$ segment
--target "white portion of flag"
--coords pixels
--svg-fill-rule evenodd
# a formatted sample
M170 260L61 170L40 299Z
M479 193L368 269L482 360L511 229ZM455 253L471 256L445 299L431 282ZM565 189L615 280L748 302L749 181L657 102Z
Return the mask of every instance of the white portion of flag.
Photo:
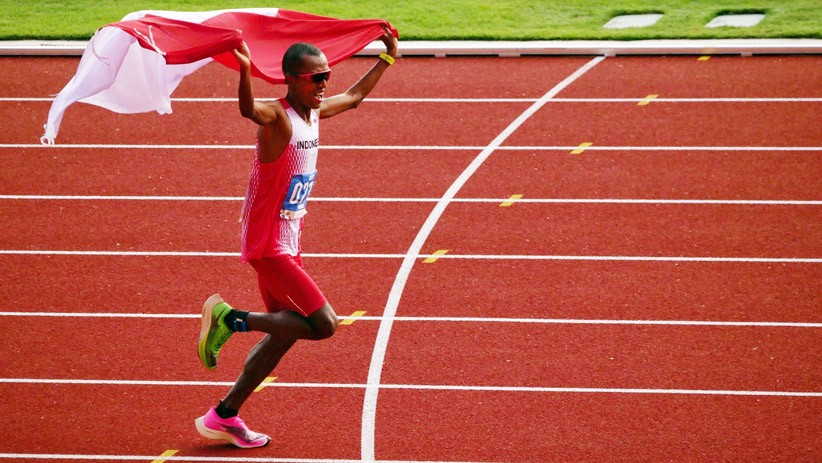
M251 8L200 12L145 10L128 14L120 21L101 28L88 43L75 75L55 99L50 110L41 143L53 144L67 108L77 101L99 106L120 113L156 112L166 114L171 112L171 95L184 77L214 60L237 71L239 66L230 52L245 43L254 57L250 74L273 84L285 83L281 60L288 47L297 42L309 42L322 50L331 66L353 55L384 34L385 27L391 27L387 21L376 19L343 20L283 9L265 8ZM396 29L390 30L398 37Z
M118 113L137 113L155 111L161 114L171 113L171 95L184 77L214 60L208 58L189 64L166 65L162 54L141 47L135 37L115 27L102 27L89 41L80 61L76 74L56 97L51 107L41 140L42 144L53 144L67 108L78 101L102 107ZM199 23L220 14L230 12L244 12L275 17L279 9L271 8L250 8L201 12L185 12L154 10L146 10L129 13L122 21L140 19L148 15L158 16L190 22Z

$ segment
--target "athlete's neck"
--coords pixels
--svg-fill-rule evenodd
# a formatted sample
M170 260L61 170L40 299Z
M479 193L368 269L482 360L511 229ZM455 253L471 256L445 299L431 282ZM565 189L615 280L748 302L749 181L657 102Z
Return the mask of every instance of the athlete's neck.
M286 96L286 100L296 113L300 117L309 125L311 121L311 108L303 104L296 98L289 93Z

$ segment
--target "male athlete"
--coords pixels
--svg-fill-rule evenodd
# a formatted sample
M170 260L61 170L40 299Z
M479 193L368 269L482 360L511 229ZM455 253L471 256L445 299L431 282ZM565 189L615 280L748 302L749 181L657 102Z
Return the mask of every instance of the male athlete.
M198 345L200 359L208 369L215 369L219 350L235 331L258 331L268 333L249 353L239 378L221 402L195 421L198 431L207 438L224 440L243 448L262 447L270 442L269 436L249 430L238 415L238 411L254 390L274 369L282 357L299 339L318 340L332 337L338 325L337 315L309 275L302 269L300 235L306 210L306 202L316 177L316 164L319 142L319 120L357 107L373 88L397 55L398 41L386 26L381 40L387 48L375 65L344 93L325 97L331 71L324 53L312 45L300 43L291 46L284 54L282 65L288 89L285 98L269 103L255 101L252 90L250 52L245 44L233 52L239 64L240 76L238 95L241 115L258 124L256 152L243 208L242 225L242 261L247 262L256 270L261 294L268 312L244 312L232 309L217 293L205 302L202 313L202 325Z

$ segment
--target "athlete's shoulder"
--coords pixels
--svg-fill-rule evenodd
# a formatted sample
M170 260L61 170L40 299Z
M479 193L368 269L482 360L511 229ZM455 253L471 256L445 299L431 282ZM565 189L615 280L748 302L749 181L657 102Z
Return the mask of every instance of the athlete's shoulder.
M277 100L266 101L262 103L267 105L270 109L276 112L278 116L287 117L286 111L289 106L287 101L284 99L275 99Z
M279 131L285 130L290 132L291 125L290 118L287 112L289 106L287 101L284 99L278 99L276 100L263 102L267 107L269 111L276 115L269 123L264 125L263 127L268 127L269 130L273 129Z

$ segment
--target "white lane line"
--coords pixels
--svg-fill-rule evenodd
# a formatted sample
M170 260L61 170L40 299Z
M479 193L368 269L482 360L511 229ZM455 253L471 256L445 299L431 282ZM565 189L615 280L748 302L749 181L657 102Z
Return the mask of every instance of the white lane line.
M810 97L753 97L709 98L655 98L653 102L680 103L813 103L822 102L822 98ZM532 103L537 102L539 98L367 98L364 103L515 103ZM632 98L553 98L550 103L637 103L646 99L641 97ZM190 103L237 103L237 97L181 97L171 98L171 102ZM1 97L0 102L54 102L54 97ZM274 101L274 99L260 97L259 101Z
M620 199L614 198L520 198L516 199L506 198L453 198L452 203L499 203L509 201L513 203L536 204L644 204L715 205L822 205L822 200L733 200L711 199L653 199L631 198ZM0 195L0 200L97 201L211 201L215 202L228 201L243 201L243 196L151 196L129 195L7 195ZM433 203L438 202L439 198L400 198L378 197L314 197L309 199L310 202L359 202L412 203Z
M150 196L128 195L0 195L0 200L44 200L67 201L75 200L84 201L183 201L242 201L244 197L226 196Z
M569 387L555 387L479 386L437 385L385 385L385 389L436 390L506 392L566 393L589 394L633 394L708 395L735 396L822 397L822 392L810 391L776 391L754 390L719 390L697 389L668 389L646 388L591 388Z
M822 263L822 258L741 257L709 257L687 256L601 256L589 255L585 256L579 255L469 255L447 254L435 256L440 259L466 259L489 260L547 260L570 261L629 261L652 262L725 262L748 263ZM425 258L434 257L434 255L420 255L419 258Z
M696 395L800 397L822 397L822 392L812 391L735 390L692 389L636 388L605 388L571 387L513 386L444 385L424 384L382 384L381 389L405 390L505 392L542 393L612 394ZM73 379L45 378L0 378L0 384L86 385L137 386L194 387L219 387L232 386L232 382L200 381L146 380ZM263 387L282 388L343 389L368 389L369 384L335 383L301 383L274 382L262 384Z
M646 151L661 152L684 151L711 152L716 151L739 152L790 152L795 151L799 152L808 151L814 152L818 151L822 151L822 147L816 146L700 146L601 146L593 145L585 148L585 152L592 151ZM501 147L500 150L505 151L561 151L578 149L580 145L574 146L509 146Z
M240 252L194 251L102 251L80 250L0 250L0 255L52 255L75 256L107 256L130 257L136 256L157 257L240 257ZM303 257L326 258L336 258L353 259L357 258L368 259L400 259L404 257L404 254L367 254L345 253L330 253L326 254L318 253L303 253Z
M615 319L557 319L523 318L477 317L395 317L395 320L405 322L450 322L473 323L515 323L529 324L610 325L667 326L714 326L739 327L818 328L822 328L822 323L790 322L727 321L693 320L647 320ZM361 317L357 320L368 320L370 317Z
M383 366L394 318L409 275L425 242L447 206L456 196L462 187L488 157L521 125L561 91L605 58L597 56L554 87L528 108L486 146L454 181L433 209L417 234L404 258L393 284L383 314L383 319L380 323L370 364L363 406L361 444L361 456L363 460L370 461L375 459L375 432L377 403Z
M474 323L527 324L596 325L679 326L757 327L776 328L822 328L822 323L800 322L727 321L695 320L654 320L610 319L562 319L528 318L474 317L424 317L394 316L393 321L398 322ZM37 312L11 311L9 312L0 312L0 316L19 317L72 318L78 317L91 318L197 319L201 318L200 314L146 313L81 312ZM383 316L338 316L342 320L350 319L360 321L383 321Z
M345 253L304 253L303 256L309 258L377 259L427 259L431 258L444 259L499 260L537 260L560 261L628 261L651 262L719 262L742 263L818 263L822 262L822 258L745 257L708 257L686 256L627 256L563 255L498 255L416 254L410 253L404 254L367 254ZM133 256L176 257L239 257L239 252L187 251L102 251L80 250L0 250L0 255L52 255L75 256L108 256L129 257Z
M40 149L44 150L75 149L102 149L135 150L141 149L152 150L157 149L180 150L252 150L254 145L220 145L160 144L156 145L144 144L63 144L47 145L39 144L0 144L0 149ZM822 151L822 147L816 146L639 146L603 146L591 145L585 151L653 151L657 152L702 151L755 152L811 152ZM332 150L421 151L481 151L485 146L420 145L322 145L323 150ZM561 145L547 146L535 145L533 146L499 146L496 151L571 151L577 149L579 145L569 146Z
M123 313L101 312L40 312L11 311L7 312L0 312L0 316L24 317L69 318L75 317L92 318L144 318L151 319L155 318L166 319L201 319L201 314L185 314L163 313Z
M787 97L783 98L775 97L771 98L765 97L758 97L746 98L742 97L734 98L735 97L725 98L721 97L715 98L664 98L658 97L653 99L653 103L661 102L670 103L815 103L822 102L822 98L810 97ZM636 103L646 101L646 98L557 98L551 101L557 103Z
M143 149L153 150L160 149L193 150L250 150L255 147L252 145L219 145L215 144L211 145L171 144L68 144L56 144L52 145L40 144L0 144L0 149L58 149L62 148L71 149L89 149L93 150L104 149L132 150ZM90 153L96 155L100 153Z
M15 453L0 453L0 459L25 460L43 460L100 461L157 461L202 462L235 463L479 463L477 462L437 461L397 460L375 460L371 462L363 462L362 460L338 459L285 458L265 457L230 457L225 455L217 457L197 456L163 456L159 458L155 455L151 456L142 455L86 454L37 454Z

